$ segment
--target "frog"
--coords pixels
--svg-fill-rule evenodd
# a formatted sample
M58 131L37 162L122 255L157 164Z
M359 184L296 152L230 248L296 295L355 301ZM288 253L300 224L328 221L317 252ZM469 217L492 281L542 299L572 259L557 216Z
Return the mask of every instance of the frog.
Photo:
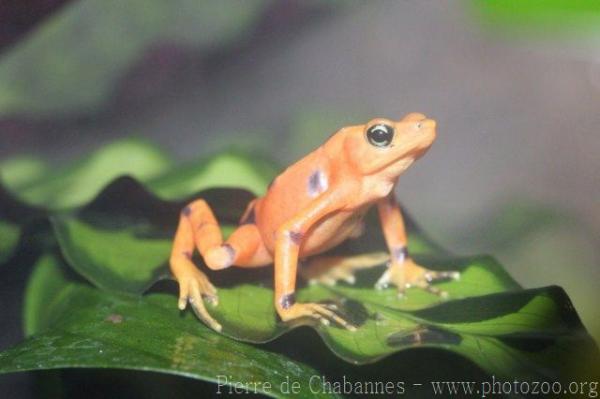
M250 201L233 232L224 241L221 228L209 204L202 197L193 201L181 210L169 261L172 274L179 285L178 309L184 310L189 303L196 314L205 324L219 332L223 327L208 311L205 302L218 306L217 290L206 275L192 260L195 249L210 270L223 270L233 266L243 268L274 267L274 309L283 323L290 323L309 318L328 325L332 322L350 331L355 331L356 327L341 315L334 303L298 302L295 295L298 275L314 283L334 284L341 280L353 285L357 269L387 263L387 267L374 286L381 290L394 286L401 298L409 287L424 289L445 299L449 294L432 284L438 280L459 279L459 272L430 270L416 263L408 252L406 228L401 208L396 198L395 188L401 175L430 149L436 138L436 121L420 113L412 112L397 120L379 117L362 124L343 127L333 134L319 147L288 167L271 182L265 194ZM323 254L348 239L358 237L364 229L364 216L372 207L376 207L387 249L384 260L381 255L327 256Z

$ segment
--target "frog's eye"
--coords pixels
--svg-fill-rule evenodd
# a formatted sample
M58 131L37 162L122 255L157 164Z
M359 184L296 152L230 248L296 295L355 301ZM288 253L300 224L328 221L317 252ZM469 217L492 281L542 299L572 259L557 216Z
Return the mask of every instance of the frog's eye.
M394 130L391 126L384 124L375 124L368 129L366 133L369 143L377 147L385 147L389 146L393 139L394 134Z

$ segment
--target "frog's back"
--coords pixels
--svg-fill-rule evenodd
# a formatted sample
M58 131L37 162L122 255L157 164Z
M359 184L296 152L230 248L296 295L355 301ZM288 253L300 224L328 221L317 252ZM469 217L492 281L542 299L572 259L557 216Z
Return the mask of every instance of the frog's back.
M257 201L255 207L256 223L268 248L273 248L275 233L279 227L299 213L315 198L329 188L330 164L329 160L321 147L295 163L282 172L270 185L266 194Z

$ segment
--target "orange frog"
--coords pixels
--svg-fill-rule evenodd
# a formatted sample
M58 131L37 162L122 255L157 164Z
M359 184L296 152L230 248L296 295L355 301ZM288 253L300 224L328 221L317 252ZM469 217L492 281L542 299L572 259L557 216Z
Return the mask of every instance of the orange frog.
M442 296L447 293L429 285L434 279L459 277L457 272L439 272L428 270L414 263L408 254L406 233L402 215L394 196L394 188L400 175L430 148L436 136L435 121L419 113L410 113L399 121L377 118L365 124L342 128L317 149L289 167L273 181L265 195L252 201L242 217L239 226L224 243L216 218L205 201L199 198L182 210L170 258L171 269L180 286L179 308L183 310L189 301L197 315L213 329L220 330L221 326L205 309L204 298L216 305L218 293L205 274L192 263L192 253L195 246L210 269L219 270L234 266L250 268L274 264L274 306L283 322L305 317L316 318L326 324L333 321L350 330L356 329L335 312L335 305L315 303L296 303L295 297L298 260L326 251L360 232L363 217L371 206L376 204L389 252L385 259L353 257L315 258L303 273L309 280L332 284L341 279L352 284L354 270L370 265L380 264L389 258L388 267L375 286L381 290L392 283L401 295L407 287L416 286Z

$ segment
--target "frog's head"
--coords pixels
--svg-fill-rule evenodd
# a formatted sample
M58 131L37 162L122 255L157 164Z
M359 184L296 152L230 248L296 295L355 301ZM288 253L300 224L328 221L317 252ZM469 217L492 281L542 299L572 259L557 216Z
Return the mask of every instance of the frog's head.
M364 175L380 174L390 178L396 178L406 170L411 164L428 150L436 138L435 121L419 113L411 113L398 121L381 118L374 119L363 125L353 126L342 130L345 136L344 145L346 155L352 165Z

